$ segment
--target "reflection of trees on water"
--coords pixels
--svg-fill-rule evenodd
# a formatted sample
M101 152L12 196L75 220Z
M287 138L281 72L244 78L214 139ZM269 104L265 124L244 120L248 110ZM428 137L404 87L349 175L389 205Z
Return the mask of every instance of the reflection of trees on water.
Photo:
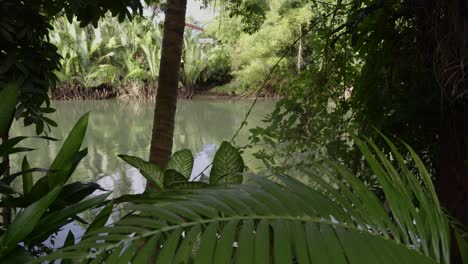
M150 102L124 102L113 100L103 100L99 101L87 101L53 102L53 106L57 109L57 113L52 114L52 118L59 124L59 128L53 128L51 135L59 139L64 139L80 116L89 111L91 113L86 140L84 145L88 147L88 155L81 163L73 177L74 181L89 181L101 179L105 182L113 181L112 186L116 193L125 193L129 191L137 191L130 174L135 174L116 155L125 154L148 158L153 116L154 103ZM206 146L217 145L223 140L229 140L242 121L252 101L191 100L179 102L174 135L174 149L189 148L195 153L209 150ZM24 145L39 149L27 155L33 166L49 166L63 142L47 142L37 139L28 139ZM259 102L249 123L249 127L260 125L259 120L273 108L273 104L269 102ZM14 124L13 135L34 135L33 128L23 128L21 124ZM248 135L248 130L244 129L238 137L245 143ZM210 153L198 156L211 159L214 152ZM18 165L22 157L18 155L15 159Z

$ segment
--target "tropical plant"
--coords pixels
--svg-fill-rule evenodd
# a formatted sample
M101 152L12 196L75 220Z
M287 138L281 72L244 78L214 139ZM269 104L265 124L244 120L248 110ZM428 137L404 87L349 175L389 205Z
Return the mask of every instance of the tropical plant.
M137 263L150 262L165 263L169 262L184 263L292 263L450 263L450 223L440 206L429 174L419 158L408 145L409 156L403 156L385 136L391 151L393 162L370 140L355 139L362 152L384 190L385 202L380 199L346 168L332 161L326 161L327 166L317 165L314 170L303 171L310 183L305 184L285 175L274 175L275 181L256 176L247 177L247 184L212 188L165 191L144 200L133 199L128 207L129 213L111 226L93 230L78 244L57 251L38 261L58 259L90 259L96 262L117 263L117 261ZM408 161L414 162L418 171L410 171Z
M209 177L203 171L191 179L194 160L191 150L186 149L175 152L169 161L167 167L163 169L152 163L137 157L124 155L118 156L132 166L139 169L141 173L146 179L152 188L148 190L151 193L158 193L167 190L192 189L206 187L209 185L229 184L242 183L242 174L244 171L244 162L239 151L227 141L223 141L215 155Z
M87 149L80 150L88 124L88 115L85 115L76 123L49 169L31 168L25 155L22 164L22 168L19 172L4 174L8 167L8 158L0 163L0 171L3 176L0 180L0 192L3 196L0 202L0 206L3 210L2 219L2 231L0 235L0 262L5 263L13 263L24 262L33 258L31 257L51 250L42 244L65 225L75 220L82 221L77 214L95 207L101 205L109 194L105 194L84 200L89 195L98 189L102 190L98 184L77 182L66 184L80 161L87 153ZM13 82L0 91L0 111L7 114L15 111L15 99L17 86ZM0 145L0 156L5 157L34 150L30 148L16 146L22 141L28 137L20 136L11 138ZM21 176L24 191L20 192L10 186L11 182ZM2 116L0 123L0 133L8 129L8 115ZM46 174L34 183L32 175L36 172L41 172ZM18 212L14 218L10 215L12 210ZM41 137L47 140L55 140L48 137Z
M190 98L194 91L195 85L199 80L203 71L208 65L208 59L209 55L207 54L206 49L203 44L199 43L197 39L193 36L190 31L185 33L184 38L183 62L182 73L182 81L185 88L187 94L186 97Z
M49 41L48 35L51 28L51 21L64 13L71 22L75 15L82 27L92 23L96 27L99 19L109 11L121 21L133 15L142 13L142 3L138 0L131 0L114 2L85 2L78 4L71 4L66 1L42 1L38 3L27 1L4 0L0 2L0 10L3 15L0 24L0 33L2 37L0 59L0 90L7 84L14 81L18 86L18 104L16 109L17 117L23 117L26 125L36 124L42 129L48 121L43 118L47 113L42 111L44 102L49 109L50 103L47 92L54 90L58 81L55 72L60 70L60 56L57 52L57 48ZM10 125L14 116L10 116Z

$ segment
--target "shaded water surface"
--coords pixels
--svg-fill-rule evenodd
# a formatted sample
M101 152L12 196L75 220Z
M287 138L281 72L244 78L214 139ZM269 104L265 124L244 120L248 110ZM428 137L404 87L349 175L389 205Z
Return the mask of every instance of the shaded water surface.
M50 136L60 139L64 139L80 116L87 112L91 112L85 145L88 149L88 154L83 160L72 177L71 181L97 181L103 188L113 191L113 196L118 196L129 193L140 193L144 190L145 182L136 169L130 167L117 157L118 154L134 155L147 159L149 151L154 107L154 102L125 102L113 100L101 100L99 101L56 101L51 104L58 110L50 116L54 120L60 125L56 128L52 128ZM197 175L211 162L217 147L224 140L229 140L240 125L252 101L228 100L205 100L179 101L177 111L174 138L174 150L186 148L191 149L195 157L194 172L192 176ZM33 167L48 167L58 152L62 142L48 142L38 139L29 139L24 142L25 146L38 149L28 154L28 159ZM248 121L248 129L262 124L261 120L274 109L274 101L259 101ZM28 135L34 135L34 128L24 128L21 123L14 123L11 136ZM259 162L252 159L251 153L246 152L243 156L248 166L254 169L260 166ZM236 141L238 145L247 144L248 130L244 128L240 133ZM14 156L12 168L18 168L23 156Z

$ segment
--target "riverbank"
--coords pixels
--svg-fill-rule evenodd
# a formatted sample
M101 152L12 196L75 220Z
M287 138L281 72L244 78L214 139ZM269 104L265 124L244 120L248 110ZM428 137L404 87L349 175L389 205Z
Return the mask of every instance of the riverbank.
M112 99L133 101L134 100L155 100L156 96L156 92L154 88L145 87L138 89L127 89L113 88L105 86L97 87L96 88L86 89L76 87L72 88L73 87L59 88L51 94L51 99L61 101L90 100L103 100ZM252 93L248 93L238 94L234 92L227 92L216 90L207 90L203 91L196 91L193 95L188 98L184 95L180 95L180 99L196 99L219 100L227 99L231 100L250 99L255 99L256 94ZM267 94L259 95L259 98L272 99L281 99L281 96L274 96Z

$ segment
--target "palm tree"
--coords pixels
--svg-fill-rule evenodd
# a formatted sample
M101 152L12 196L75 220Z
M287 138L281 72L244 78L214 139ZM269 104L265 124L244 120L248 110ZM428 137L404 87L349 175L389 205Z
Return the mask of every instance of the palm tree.
M177 92L180 76L180 65L182 53L184 26L185 28L185 19L187 0L168 0L166 6L164 28L159 72L158 89L156 99L153 126L150 153L150 160L160 167L165 168L171 156L173 141L174 124L177 100Z

